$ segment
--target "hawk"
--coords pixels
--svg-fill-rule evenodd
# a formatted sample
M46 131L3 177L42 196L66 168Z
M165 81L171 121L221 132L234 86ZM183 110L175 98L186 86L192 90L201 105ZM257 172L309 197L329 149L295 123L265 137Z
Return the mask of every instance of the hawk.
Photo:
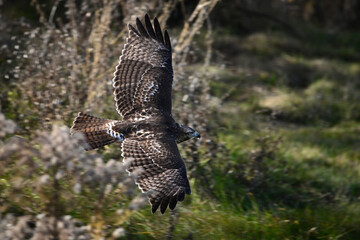
M113 78L114 96L117 111L122 117L122 121L98 118L81 112L75 118L71 129L72 133L79 132L84 135L87 143L87 150L94 149L117 141L121 141L123 161L128 163L127 172L136 174L136 183L141 190L147 194L154 214L159 207L162 215L167 208L174 209L178 201L183 201L186 195L191 193L184 162L180 155L177 144L192 138L200 138L199 133L191 128L177 123L172 116L172 85L173 81L172 54L170 39L167 31L162 32L157 17L152 25L149 16L145 14L145 25L137 17L136 22L136 28L128 24L129 34Z

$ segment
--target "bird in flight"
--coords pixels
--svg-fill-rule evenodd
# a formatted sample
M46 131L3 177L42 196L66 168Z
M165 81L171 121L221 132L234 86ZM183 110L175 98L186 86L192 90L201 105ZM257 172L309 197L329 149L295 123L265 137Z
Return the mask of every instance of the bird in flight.
M114 96L117 111L122 117L122 121L99 118L80 112L74 120L70 133L80 132L86 137L86 150L95 149L119 141L121 142L123 162L128 163L127 172L136 174L136 183L141 190L147 194L153 213L160 207L161 214L165 212L167 208L174 209L178 201L183 201L186 195L191 193L184 162L180 155L177 144L192 138L201 138L196 130L178 123L172 117L172 85L173 81L172 54L170 39L167 30L163 33L156 17L152 25L149 16L145 14L145 24L136 18L136 28L128 24L129 34L113 78Z

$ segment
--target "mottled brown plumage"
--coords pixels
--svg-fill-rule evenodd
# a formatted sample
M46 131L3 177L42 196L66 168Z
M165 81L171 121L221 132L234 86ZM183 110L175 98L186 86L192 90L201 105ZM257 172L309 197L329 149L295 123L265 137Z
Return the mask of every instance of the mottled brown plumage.
M190 186L186 174L186 169L177 147L177 143L201 136L193 129L176 123L172 116L171 110L172 106L171 99L173 76L170 39L166 29L163 36L158 20L154 18L154 28L147 14L145 20L145 27L139 19L136 20L136 28L129 24L129 36L125 45L113 78L114 93L117 111L123 117L122 121L103 119L80 113L75 119L71 131L84 133L87 143L86 149L94 149L118 141L122 141L122 151L123 161L128 163L128 172L137 174L136 182L141 190L147 194L152 207L153 214L159 207L162 214L167 208L174 209L178 201L183 201L186 194L190 194Z

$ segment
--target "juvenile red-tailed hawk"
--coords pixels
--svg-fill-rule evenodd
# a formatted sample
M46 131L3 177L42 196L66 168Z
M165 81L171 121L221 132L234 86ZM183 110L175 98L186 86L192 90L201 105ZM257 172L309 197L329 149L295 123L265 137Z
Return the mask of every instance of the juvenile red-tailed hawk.
M147 193L151 204L153 213L160 207L161 214L165 212L167 208L174 209L178 201L183 201L186 195L191 193L184 163L178 150L177 143L193 138L200 138L199 132L175 122L171 114L172 103L171 99L173 75L170 38L166 29L163 36L158 20L154 18L154 29L148 15L145 15L145 27L138 18L136 22L137 28L129 24L129 36L122 52L119 63L114 74L113 83L117 111L123 117L122 121L103 119L91 116L80 112L74 121L71 131L83 133L86 137L88 149L94 149L118 141L122 141L122 154L124 162L130 162L127 170L131 173L135 171L139 172L136 182L141 190Z

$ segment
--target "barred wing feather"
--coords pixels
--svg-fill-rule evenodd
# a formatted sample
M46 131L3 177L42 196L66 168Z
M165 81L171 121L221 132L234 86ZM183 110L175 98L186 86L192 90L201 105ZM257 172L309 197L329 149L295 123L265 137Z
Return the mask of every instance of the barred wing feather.
M166 30L164 36L163 35L158 20L155 18L153 27L147 14L145 17L145 28L139 19L137 19L137 29L129 24L129 36L122 52L119 63L114 74L113 82L116 105L117 110L121 116L125 117L130 114L141 111L141 109L152 107L157 109L164 113L171 113L171 94L172 90L173 74L171 58L171 48L169 36Z
M165 136L161 138L146 138L142 139L136 138L126 138L122 144L122 151L124 162L129 162L128 170L130 173L137 172L138 174L136 182L141 190L147 193L151 204L153 213L160 207L161 214L165 212L167 207L174 209L178 201L183 201L186 194L190 194L190 186L186 174L186 169L174 139Z

